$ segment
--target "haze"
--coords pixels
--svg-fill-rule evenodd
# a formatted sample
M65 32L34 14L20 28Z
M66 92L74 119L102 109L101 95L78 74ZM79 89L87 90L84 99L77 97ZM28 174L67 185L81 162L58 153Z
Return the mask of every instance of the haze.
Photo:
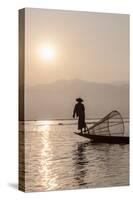
M28 52L26 55L27 62L26 85L35 85L49 83L62 79L68 80L75 79L88 80L86 81L101 83L105 83L117 81L128 81L128 77L129 73L128 69L129 61L129 16L124 14L109 14L82 12L36 9L30 9L26 8L26 51ZM54 47L56 55L54 59L49 61L41 57L42 50L48 45L52 48Z
M128 117L129 113L129 87L128 83L129 79L129 16L124 14L112 14L81 12L65 11L36 9L31 9L27 8L25 18L26 25L25 31L25 119L30 120L56 119L59 118L71 118L74 104L75 104L75 97L83 97L86 108L86 117L101 117L107 114L111 111L115 109L122 113L123 117Z

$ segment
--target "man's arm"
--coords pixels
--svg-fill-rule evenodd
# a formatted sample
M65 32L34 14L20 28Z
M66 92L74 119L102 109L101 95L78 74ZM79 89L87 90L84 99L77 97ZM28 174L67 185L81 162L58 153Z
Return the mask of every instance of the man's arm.
M85 113L85 107L83 103L83 110Z
M76 112L76 104L73 111L73 118L75 118Z

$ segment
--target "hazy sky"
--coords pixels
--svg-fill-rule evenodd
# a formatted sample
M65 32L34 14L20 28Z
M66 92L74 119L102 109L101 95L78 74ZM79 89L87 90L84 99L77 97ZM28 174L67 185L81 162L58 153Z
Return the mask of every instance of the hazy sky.
M129 16L120 14L103 14L84 12L62 11L38 9L26 9L26 80L27 84L34 85L49 83L61 79L80 79L95 82L103 82L128 81L129 49ZM53 55L48 60L44 54L46 49Z

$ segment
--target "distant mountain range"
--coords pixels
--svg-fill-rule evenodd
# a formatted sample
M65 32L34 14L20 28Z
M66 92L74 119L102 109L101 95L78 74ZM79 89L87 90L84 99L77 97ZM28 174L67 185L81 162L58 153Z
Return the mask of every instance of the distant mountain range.
M86 118L97 117L102 117L108 113L113 110L118 110L124 117L128 117L129 113L129 87L128 83L124 82L119 82L107 84L100 83L90 82L79 80L60 80L53 83L41 85L33 86L26 88L25 99L26 99L25 108L26 120L32 120L55 119L61 119L72 118L72 114L74 105L76 103L75 99L78 97L82 97L84 99L84 103L86 110Z

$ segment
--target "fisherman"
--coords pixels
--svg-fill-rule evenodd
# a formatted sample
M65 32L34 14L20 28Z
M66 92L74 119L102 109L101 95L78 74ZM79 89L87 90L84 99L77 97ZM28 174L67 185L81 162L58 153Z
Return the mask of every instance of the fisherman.
M83 127L84 129L84 133L86 130L85 115L85 108L83 102L82 104L83 100L84 99L78 98L76 100L78 103L77 102L74 108L73 114L73 118L75 118L75 116L78 117L78 130L82 131L80 132L83 133Z

